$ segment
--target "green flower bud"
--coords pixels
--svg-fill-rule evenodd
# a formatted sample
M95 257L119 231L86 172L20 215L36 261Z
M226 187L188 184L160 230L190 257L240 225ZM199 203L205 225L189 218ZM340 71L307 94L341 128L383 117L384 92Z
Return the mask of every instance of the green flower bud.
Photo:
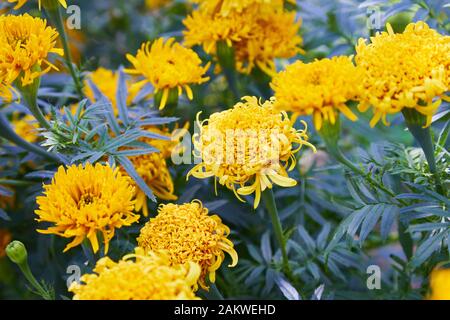
M10 242L6 248L6 253L10 260L15 263L20 265L21 264L26 263L27 259L27 251L25 245L21 242L16 240L11 242Z

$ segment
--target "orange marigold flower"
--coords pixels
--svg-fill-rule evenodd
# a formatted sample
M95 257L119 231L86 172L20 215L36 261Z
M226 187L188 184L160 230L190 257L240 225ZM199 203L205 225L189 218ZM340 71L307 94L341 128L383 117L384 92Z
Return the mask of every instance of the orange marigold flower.
M410 23L403 33L395 34L391 26L387 24L387 32L382 32L371 38L371 42L368 45L364 39L360 39L356 48L357 54L355 58L357 64L365 73L363 84L364 88L359 109L364 112L372 107L374 115L370 123L373 128L381 118L384 124L388 124L387 116L400 112L405 108L414 109L427 117L426 127L431 124L432 117L438 108L442 99L448 99L445 94L449 91L450 81L450 36L442 35L432 29L424 22Z
M207 288L206 281L207 274L211 282L215 282L215 273L222 263L225 257L224 251L232 257L232 263L229 267L234 267L238 261L238 257L232 242L227 238L230 232L229 228L223 224L220 218L216 215L209 215L207 210L199 200L194 201L180 205L173 204L161 205L158 210L158 214L155 218L151 218L149 222L143 227L137 240L140 247L146 250L155 251L167 251L173 264L182 264L191 261L198 263L201 268L201 275L199 279L199 283L203 288Z
M280 72L272 81L271 86L275 92L276 101L275 106L281 110L294 112L296 115L303 116L312 115L316 129L321 130L323 119L334 124L339 112L343 113L346 117L353 121L357 120L356 116L349 108L346 104L351 100L355 100L360 96L362 77L362 72L354 66L351 57L342 56L329 59L316 60L310 63L305 63L298 61L287 67L285 71Z
M35 18L27 14L17 16L13 15L4 15L0 16L0 74L3 75L4 83L10 85L20 77L20 82L21 86L26 86L32 83L37 78L51 69L57 69L54 65L49 62L48 58L49 54L53 53L63 56L63 50L55 47L58 36L58 32L54 29L48 26L46 20Z
M168 98L170 89L178 89L179 96L184 89L189 99L193 100L193 94L190 85L203 83L209 80L205 75L209 67L209 63L204 67L201 66L202 62L196 53L192 50L184 47L180 44L175 42L175 38L171 38L166 41L161 37L152 43L149 42L142 44L135 57L127 53L127 58L132 64L134 68L125 70L130 74L143 76L145 79L135 84L135 86L141 86L145 83L150 82L154 87L156 92L162 90L163 94L161 100L160 109L164 108Z
M53 225L44 230L37 231L44 234L55 234L67 238L74 238L72 242L67 245L64 252L80 244L87 238L91 243L94 253L99 250L98 234L102 235L106 253L109 247L109 242L113 238L115 229L130 225L138 220L139 216L133 213L135 201L133 199L135 191L130 178L120 172L118 168L113 168L108 165L97 164L94 166L89 163L83 167L82 165L65 168L61 165L52 180L52 184L44 185L44 195L36 198L39 208L34 212L38 215L37 222L48 222Z
M117 262L112 261L108 256L100 259L95 266L93 274L86 274L82 276L80 284L73 282L69 289L74 295L73 300L186 300L199 299L194 295L193 286L197 283L200 273L200 269L197 263L189 261L184 264L173 265L168 254L161 252L156 253L152 252L145 253L142 249L136 248L135 253L127 255Z
M291 187L297 184L295 180L288 177L287 171L293 170L296 162L295 154L305 145L315 149L308 141L306 130L295 130L286 112L275 109L273 100L262 103L255 97L244 97L242 102L237 103L233 108L222 112L214 113L208 120L198 121L201 133L194 135L193 140L197 155L202 161L189 172L188 177L191 175L197 178L205 178L214 177L218 182L234 192L238 199L243 201L239 195L248 195L255 193L254 207L256 208L260 201L262 191L273 188L273 184L285 187Z

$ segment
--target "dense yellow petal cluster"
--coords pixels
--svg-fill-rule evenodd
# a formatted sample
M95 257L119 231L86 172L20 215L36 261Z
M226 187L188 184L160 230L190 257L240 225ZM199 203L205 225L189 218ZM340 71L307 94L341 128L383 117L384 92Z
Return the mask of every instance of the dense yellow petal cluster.
M142 249L137 248L135 254L128 254L116 263L107 257L100 259L97 263L93 274L86 274L81 277L81 284L75 282L70 286L69 291L74 293L73 300L189 300L198 299L193 291L193 287L197 282L200 275L200 267L195 263L190 261L184 264L174 265L167 254L163 252L156 253L152 252L144 253Z
M65 251L79 245L87 238L91 243L94 253L99 250L98 234L102 235L106 253L108 251L109 243L114 235L115 229L130 225L138 220L139 216L133 213L135 201L133 199L135 191L130 178L120 172L118 168L113 168L108 165L97 164L94 166L88 163L83 167L82 165L65 168L61 165L52 180L52 184L44 185L44 195L36 198L39 208L34 212L38 215L37 222L48 222L55 225L45 230L38 230L38 232L46 234L55 234L67 238L74 238L72 242L66 246Z
M2 258L6 256L6 254L5 250L7 246L11 241L12 239L11 234L8 230L4 229L0 229L0 258Z
M4 15L0 16L0 72L3 76L4 84L10 85L19 78L22 86L30 85L36 78L52 69L57 69L47 60L50 53L54 53L63 56L63 50L55 47L58 36L58 32L54 29L48 26L46 20L35 18L27 14L18 16L10 15Z
M238 257L236 252L233 247L233 243L227 238L230 232L229 228L223 224L220 218L216 215L208 215L208 209L204 207L200 201L195 200L190 203L180 205L172 204L161 205L158 210L158 215L150 220L141 230L138 240L138 245L146 250L157 251L163 250L167 251L173 264L182 264L191 261L198 263L201 268L201 275L199 279L199 283L202 288L207 288L206 277L208 274L210 282L215 282L215 272L221 265L225 257L224 251L232 257L232 262L230 267L234 267L238 261Z
M428 298L431 300L450 300L450 269L435 269L432 273L430 279L430 284L431 292Z
M29 1L30 0L6 0L10 3L16 3L17 1L17 5L13 8L16 10L19 9ZM59 3L65 8L67 8L67 4L66 0L58 0ZM51 0L38 0L39 8L40 10L41 8L42 2L49 1Z
M146 79L134 84L139 87L144 83L149 82L155 87L155 93L161 90L163 91L160 107L160 110L164 108L168 98L170 89L178 89L179 96L184 89L188 98L192 100L193 94L190 85L203 83L209 80L205 75L209 68L209 64L203 67L201 66L202 62L198 55L192 50L184 47L180 44L175 42L175 38L171 38L166 41L162 37L153 42L149 42L142 44L135 57L127 53L127 58L134 68L125 70L130 74L142 76Z
M39 131L38 133L39 126L37 122L34 118L34 117L30 115L26 115L25 117L18 119L13 119L12 124L13 130L22 138L28 142L33 143L37 142L39 138Z
M190 0L194 3L200 4L202 10L206 11L210 13L219 13L224 16L226 16L234 11L240 13L245 9L255 4L264 4L271 5L277 9L282 10L286 1L295 5L295 0L233 0Z
M310 63L304 63L301 61L297 61L275 76L271 85L275 93L276 101L275 106L281 110L294 112L296 115L305 116L313 115L314 124L317 130L321 129L323 120L329 121L334 125L338 110L342 112L346 117L353 121L357 120L356 116L348 107L346 103L351 100L356 100L359 96L361 91L362 73L354 65L350 57L342 56L329 59L316 60Z
M260 202L261 192L268 188L272 188L273 184L285 187L291 187L296 185L296 181L288 177L287 171L291 171L295 166L296 159L294 155L305 145L314 148L308 141L306 130L296 130L285 112L275 109L273 100L262 103L255 97L244 97L242 102L238 103L231 109L211 115L209 119L199 122L200 133L193 136L193 140L196 150L202 162L196 165L188 174L198 178L204 178L215 177L215 181L233 191L241 201L240 195L256 194L254 205L255 209Z
M94 93L88 81L89 80L96 86L103 95L111 101L115 113L118 114L117 101L117 93L119 77L119 73L101 67L96 70L88 74L86 79L84 88L86 96L92 101L95 101ZM131 104L133 100L137 95L140 88L136 86L133 86L131 81L127 81L127 105Z
M253 1L250 5L236 8L231 5L239 3L238 1L229 1L230 5L234 10L226 10L226 15L216 11L212 11L202 6L185 19L184 23L187 29L184 33L187 46L202 45L207 53L216 53L217 43L223 41L234 48L236 59L236 69L243 73L250 73L255 66L272 76L275 72L274 58L290 58L301 52L300 46L303 40L298 33L301 23L297 21L295 12L289 12L278 8L271 3L264 1ZM239 8L243 10L235 10Z
M405 108L414 109L427 117L427 126L431 123L432 117L440 105L441 100L449 89L450 83L450 36L445 36L432 29L424 22L410 23L402 34L395 34L391 26L387 24L387 32L382 32L371 38L371 41L368 45L364 39L360 39L356 48L357 54L355 59L358 67L362 68L365 73L363 96L361 98L360 110L365 111L372 106L374 115L370 123L373 128L381 118L384 124L388 124L387 115L400 112Z

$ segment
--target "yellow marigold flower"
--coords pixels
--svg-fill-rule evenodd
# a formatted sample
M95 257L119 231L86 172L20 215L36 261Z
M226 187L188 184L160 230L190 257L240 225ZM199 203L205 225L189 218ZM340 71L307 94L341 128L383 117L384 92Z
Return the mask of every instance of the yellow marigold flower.
M26 116L20 119L14 119L12 122L12 126L15 132L22 138L28 142L33 143L37 142L39 138L39 131L38 133L39 126L34 117L30 115L26 115Z
M46 20L35 18L27 14L17 16L11 15L4 15L0 16L0 73L6 74L7 84L10 84L20 77L21 85L24 86L31 84L34 79L56 67L49 62L47 58L50 53L54 53L63 56L63 49L54 48L58 37L58 32L54 29L47 26Z
M197 152L202 161L189 172L188 177L192 175L197 178L204 178L215 177L215 181L233 191L239 200L243 201L239 195L248 195L255 193L254 208L258 206L261 196L261 192L268 188L272 188L273 184L285 187L291 187L297 184L295 180L288 177L287 171L291 171L295 167L296 159L294 155L305 145L315 149L308 141L306 130L296 130L285 112L274 109L274 100L266 101L261 104L256 97L244 97L242 102L237 103L232 109L213 114L208 120L198 121L200 133L193 136L193 142Z
M226 16L231 12L235 11L239 13L245 9L253 5L266 4L272 5L274 8L282 10L285 2L295 4L295 0L240 0L191 0L191 2L200 4L201 8L206 11L211 13L215 13L219 12L221 15Z
M22 6L26 4L29 0L8 0L9 3L16 3L17 1L17 5L14 8L14 10L20 9ZM65 8L67 8L67 4L66 0L58 0L59 3ZM49 1L47 0L38 0L39 5L39 9L41 9L41 2Z
M361 89L362 73L354 65L350 57L342 56L329 59L317 60L311 63L305 63L298 61L287 67L285 71L280 72L272 81L271 85L275 93L276 101L275 106L281 110L292 111L297 115L304 116L312 115L316 129L321 130L323 119L334 124L338 111L342 112L346 117L353 121L357 120L356 115L347 107L346 103L351 100L356 100L360 94Z
M225 257L224 251L232 257L232 263L228 266L233 267L238 263L238 257L232 242L227 238L230 232L229 228L223 224L220 218L216 215L209 215L207 210L199 200L195 200L190 203L180 205L172 204L161 205L158 210L158 215L150 220L141 230L138 239L138 245L147 251L167 251L173 264L182 264L191 261L198 263L201 268L201 275L199 279L199 283L202 288L207 288L206 281L206 276L209 275L209 279L213 284L215 281L215 273L221 265Z
M411 108L416 110L427 117L427 127L431 122L432 117L441 103L441 98L446 99L445 94L449 89L450 81L450 37L442 35L432 29L424 22L410 23L402 34L395 34L391 26L387 24L387 32L382 32L371 38L371 43L367 44L364 39L360 39L356 48L357 54L355 59L358 66L364 70L365 76L363 83L365 89L361 98L360 111L366 111L369 107L373 108L374 116L370 123L372 127L376 125L380 119L387 125L387 115L400 112L405 108Z
M5 250L7 246L11 241L12 239L11 234L8 230L4 229L0 229L0 258L2 258L6 256L6 254Z
M143 249L137 248L135 254L130 254L123 257L120 261L116 262L107 257L101 258L97 263L93 274L86 274L82 276L80 285L74 281L68 290L74 294L73 300L189 300L198 299L195 295L193 288L200 274L200 267L195 263L190 261L184 264L176 265L172 264L168 255L163 252L156 253L152 252L144 253Z
M52 183L44 186L44 195L36 198L39 209L34 212L38 215L37 222L48 222L54 225L45 230L37 230L44 234L55 234L67 238L75 238L72 242L66 246L64 252L82 243L87 238L91 243L94 252L98 252L99 246L97 235L101 233L105 246L105 254L108 250L109 243L114 235L115 229L130 225L138 220L139 216L133 213L135 202L133 198L135 191L129 177L122 174L118 168L112 168L108 165L97 164L94 166L88 163L85 167L72 165L66 169L61 165L53 178Z
M178 43L175 43L175 39L171 38L166 41L161 37L151 44L150 42L144 43L138 51L136 56L132 56L131 54L127 54L127 59L133 64L133 69L125 70L130 74L143 76L145 79L135 84L137 86L142 86L143 83L150 82L154 87L156 92L163 90L163 95L161 100L160 109L164 108L168 98L170 89L178 89L179 96L185 89L188 98L192 101L193 95L190 85L204 83L210 79L204 76L209 67L209 63L204 67L201 66L202 61L194 51L184 47Z
M151 10L153 10L158 9L170 3L170 0L146 0L145 3L147 8Z
M118 72L116 72L101 67L96 70L88 74L87 77L100 91L103 95L111 101L114 110L117 115L118 113L117 102L116 98L118 86L119 76ZM137 95L140 88L132 85L131 81L128 81L127 84L128 95L127 99L127 103L131 104L133 100ZM86 79L84 88L86 96L92 101L95 101L94 93Z
M433 300L450 300L450 269L435 269L432 273L430 279L430 284L431 292L428 299Z
M187 29L184 33L187 46L202 45L207 53L216 53L216 46L219 41L224 41L235 49L236 65L237 70L243 73L250 73L255 66L272 76L275 72L274 58L290 58L301 52L300 46L303 40L298 33L301 23L296 21L296 13L276 9L270 4L263 2L261 4L248 6L240 12L235 10L224 16L216 13L212 14L206 10L198 9L183 21Z

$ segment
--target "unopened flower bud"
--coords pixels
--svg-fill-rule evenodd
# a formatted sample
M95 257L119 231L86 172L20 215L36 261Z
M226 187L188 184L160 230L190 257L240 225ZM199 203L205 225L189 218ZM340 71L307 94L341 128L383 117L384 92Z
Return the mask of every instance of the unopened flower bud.
M27 251L24 244L21 242L16 240L11 242L10 242L6 248L6 253L10 260L15 263L20 265L21 264L25 263L27 260Z

